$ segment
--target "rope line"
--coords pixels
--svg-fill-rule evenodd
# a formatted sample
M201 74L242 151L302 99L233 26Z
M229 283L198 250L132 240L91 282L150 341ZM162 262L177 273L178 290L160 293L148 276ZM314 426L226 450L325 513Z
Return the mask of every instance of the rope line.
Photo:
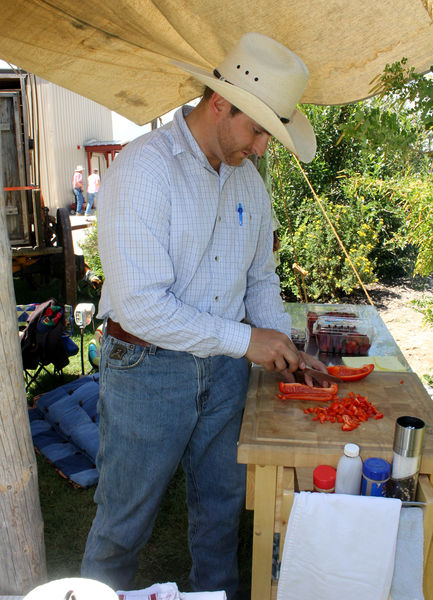
M271 145L274 158L274 163L276 167L277 171L280 189L280 193L283 200L288 227L294 256L296 264L299 264L295 245L294 240L292 227L285 196L283 192L282 185L282 179L280 173L279 167L279 163L276 156L274 143L271 137ZM306 303L308 302L308 298L303 277L301 280L302 282L302 290L298 278L298 274L295 268L294 270L295 278L298 289L299 295L302 301Z
M293 156L311 191L315 199L318 203L321 210L333 232L348 261L360 284L370 304L374 306L371 298L367 291L361 278L346 249L343 243L329 217L324 207L322 202L316 193L298 159L295 155L291 155Z

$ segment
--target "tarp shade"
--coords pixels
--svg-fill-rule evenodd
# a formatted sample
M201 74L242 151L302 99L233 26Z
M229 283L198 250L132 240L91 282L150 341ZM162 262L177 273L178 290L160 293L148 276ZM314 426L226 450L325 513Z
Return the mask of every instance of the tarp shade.
M141 125L201 94L202 86L169 63L171 58L188 61L207 68L214 68L243 33L256 31L273 37L297 53L309 67L311 78L302 101L319 104L347 103L367 97L370 93L372 79L383 71L385 65L406 58L419 73L428 70L433 62L432 0L219 0L82 0L75 2L68 0L3 0L1 4L0 29L0 58L104 105Z

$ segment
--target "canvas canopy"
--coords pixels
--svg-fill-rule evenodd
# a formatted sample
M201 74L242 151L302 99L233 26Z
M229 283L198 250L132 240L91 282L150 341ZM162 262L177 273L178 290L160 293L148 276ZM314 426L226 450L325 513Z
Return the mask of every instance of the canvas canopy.
M143 124L201 94L201 85L169 63L171 58L187 61L206 68L214 68L240 36L249 31L256 31L273 37L297 53L309 67L311 77L302 101L319 104L334 104L351 102L369 96L372 79L383 71L385 65L406 58L419 73L428 70L433 62L432 0L227 0L84 0L75 3L69 0L3 0L0 21L0 58L102 104L139 124Z

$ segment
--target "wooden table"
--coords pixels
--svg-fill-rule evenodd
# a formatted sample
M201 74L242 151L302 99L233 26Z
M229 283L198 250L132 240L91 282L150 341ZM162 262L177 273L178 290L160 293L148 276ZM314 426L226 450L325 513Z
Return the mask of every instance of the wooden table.
M277 399L279 376L254 365L251 370L251 377L239 443L238 462L248 464L246 507L254 511L252 582L252 600L267 600L276 597L277 582L272 577L273 545L277 539L281 558L286 527L295 491L312 488L312 471L318 464L328 464L336 467L345 443L352 442L360 445L362 459L375 456L391 461L395 422L398 416L409 415L421 418L427 423L418 489L418 499L427 502L424 512L424 555L425 563L424 592L426 600L433 600L433 550L432 546L433 522L433 403L416 374L409 372L374 372L367 378L355 384L339 384L340 397L351 391L367 396L384 415L382 420L370 420L351 432L343 432L339 424L326 423L321 425L303 412L305 404L300 401L283 402ZM362 307L375 324L376 339L370 350L371 355L397 355L403 364L408 364L374 308ZM327 362L338 362L341 357L329 356ZM310 305L295 305L301 307L305 314Z

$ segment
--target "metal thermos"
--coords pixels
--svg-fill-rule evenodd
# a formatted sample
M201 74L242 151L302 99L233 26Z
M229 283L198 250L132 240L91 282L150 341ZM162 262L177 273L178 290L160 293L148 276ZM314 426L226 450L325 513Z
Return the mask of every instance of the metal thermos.
M393 448L393 455L391 476L387 483L386 490L387 497L399 498L403 501L414 501L415 499L422 453L425 428L425 423L420 418L409 416L401 416L396 420Z

